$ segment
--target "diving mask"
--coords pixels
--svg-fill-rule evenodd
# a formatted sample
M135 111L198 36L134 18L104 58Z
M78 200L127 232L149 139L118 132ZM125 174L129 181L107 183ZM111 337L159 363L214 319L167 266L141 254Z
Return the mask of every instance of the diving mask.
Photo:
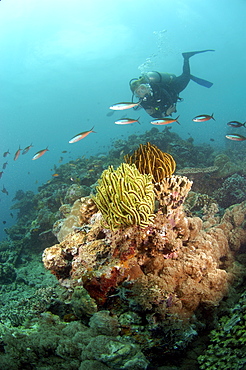
M153 94L150 84L140 84L137 89L136 89L134 93L137 97L142 98L143 98L147 95L153 95Z

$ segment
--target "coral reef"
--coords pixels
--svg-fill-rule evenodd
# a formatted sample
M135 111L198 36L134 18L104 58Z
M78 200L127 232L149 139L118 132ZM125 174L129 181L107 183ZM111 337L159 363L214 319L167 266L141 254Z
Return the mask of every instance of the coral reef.
M210 207L211 204L216 202L215 199L214 199L206 194L202 194L197 192L191 191L190 191L186 199L185 208L186 211L191 212L192 210L192 212L201 210L204 207Z
M219 153L215 158L214 161L214 166L218 167L218 169L213 176L215 178L226 178L236 173L240 172L244 174L246 174L246 167L244 163L244 161L233 160L230 152L230 156L223 153Z
M224 232L227 237L231 251L239 252L241 248L245 248L246 242L246 219L245 221L246 215L246 200L240 204L233 205L226 210L222 218L219 226Z
M190 216L198 216L202 218L204 222L203 223L203 228L205 229L215 225L219 223L220 221L219 213L221 213L219 206L215 199L210 196L206 194L197 193L192 191L190 191L186 199L184 206L185 212Z
M14 198L13 213L17 210L17 223L6 230L9 239L0 244L1 288L0 336L1 340L0 367L12 370L29 368L42 369L141 369L152 368L198 369L197 357L200 353L200 368L217 368L224 365L217 353L228 359L230 367L243 366L243 335L245 297L238 302L238 290L243 292L246 260L246 233L245 224L246 202L241 203L245 198L245 146L228 143L228 150L221 152L208 144L194 145L193 137L183 140L169 127L160 128L153 128L141 134L115 140L109 152L86 158L85 156L54 167L55 176L39 187L37 193L19 190ZM128 224L111 230L92 198L96 195L97 180L110 164L116 168L122 163L125 154L136 152L141 144L147 142L159 148L152 154L167 152L175 158L177 171L159 182L151 185L155 198L155 206L146 225ZM212 329L209 346L205 349L208 332ZM43 257L47 272L41 264L41 254L46 247ZM159 162L149 159L149 163L155 166ZM235 305L230 305L233 293ZM241 338L239 343L235 344L235 338ZM147 172L147 162L142 160ZM188 191L193 180L192 191ZM228 344L228 354L224 351ZM158 176L164 172L161 168Z
M28 250L31 246L39 244L41 248L54 243L54 237L51 232L54 223L63 217L64 207L59 212L59 207L64 204L71 206L75 200L94 192L95 184L102 171L110 165L119 166L123 159L124 154L133 152L138 149L141 143L150 141L152 146L158 146L159 150L170 153L175 159L178 168L177 175L186 175L193 183L193 190L213 197L213 192L222 187L227 177L237 173L243 177L245 173L245 167L244 163L245 153L237 150L231 149L229 153L214 153L213 149L207 144L195 146L194 141L191 137L186 140L181 139L176 133L172 132L171 127L166 127L161 131L155 127L140 135L130 135L127 140L118 139L113 142L113 147L108 154L93 156L86 158L85 156L54 167L57 177L53 177L44 184L39 186L37 195L30 191L25 192L19 189L14 199L15 203L11 209L18 209L17 223L11 227L4 229L8 236L13 240L22 240L25 234L25 240L23 244ZM185 173L180 171L186 167L200 168L204 173ZM222 168L214 172L206 172L208 165ZM224 173L226 170L228 161L236 165L228 173ZM240 196L236 196L232 199L241 202ZM226 206L222 199L222 207Z
M220 179L214 178L214 174L218 171L218 167L216 166L212 166L208 167L185 167L177 170L175 174L180 175L186 176L191 180L193 181L193 187L194 191L204 194L209 195L211 195L213 190L219 188L217 187L221 185L221 183Z
M171 176L175 172L176 164L173 158L170 154L162 152L157 146L153 145L149 142L144 145L140 144L139 148L131 156L127 154L124 158L127 163L131 164L135 164L140 173L145 174L152 174L154 183L161 182L163 178Z
M225 179L225 180L219 188L213 192L213 196L217 201L222 208L227 208L232 205L238 203L240 203L245 200L246 196L246 181L245 177L241 176L238 174L233 174L233 175Z
M53 226L52 231L55 236L60 243L67 235L73 231L82 224L86 223L92 215L94 213L98 210L95 204L92 199L84 197L76 200L72 206L68 204L64 204L58 209L63 217L56 221Z
M218 171L219 167L217 166L212 166L208 167L196 167L198 168L190 167L186 167L181 169L176 172L177 175L185 175L190 176L199 175L207 173L212 173Z
M85 186L76 184L72 184L67 190L65 195L64 202L69 204L73 204L75 201L76 200L87 195L88 195L88 190Z
M1 324L0 327L0 336L4 343L4 352L0 352L0 365L2 369L41 369L41 368L57 370L62 369L114 369L143 370L147 369L148 361L137 344L132 343L129 339L119 337L117 328L118 322L114 319L105 311L98 314L92 317L88 327L77 321L68 323L61 321L59 317L48 312L42 314L39 320L36 319L25 323L22 328L8 328Z
M147 322L141 336L137 339L131 326L127 330L128 336L135 339L144 350L151 347L164 348L168 352L186 345L197 332L189 325L195 322L195 312L203 307L216 307L227 293L236 273L233 254L245 240L244 223L245 203L233 207L227 211L221 221L214 219L215 207L207 209L204 225L199 217L187 217L183 210L183 203L191 187L191 182L185 177L173 176L156 185L155 192L159 203L154 220L145 227L121 225L119 229L111 230L102 223L101 212L94 213L89 220L86 216L87 224L81 224L60 243L46 249L43 254L44 265L63 282L72 290L81 287L87 291L92 300L86 294L86 304L81 304L80 315L88 315L88 304L94 306L94 310L108 309L119 315L131 311L141 314L142 319ZM110 182L105 182L104 186L109 186ZM156 336L156 332L163 334Z
M122 162L124 154L133 153L142 143L151 142L152 145L156 145L161 151L170 153L175 158L178 168L188 167L201 167L202 164L205 167L212 166L214 159L214 152L212 147L208 144L194 145L194 139L190 137L184 141L177 133L171 131L173 127L169 126L160 131L159 129L154 127L142 134L138 135L129 135L128 140L118 139L113 142L113 148L108 152L112 163L115 164L115 159L120 157Z
M71 231L75 227L79 226L80 222L79 221L79 212L81 205L81 200L77 199L72 206L69 212L69 207L66 206L68 205L62 205L59 209L62 214L68 216L66 217L58 220L54 223L53 228L53 232L56 237L57 237L58 241L62 241ZM65 211L64 213L64 209L65 207Z
M244 291L237 305L231 309L229 314L220 319L215 329L210 332L210 343L204 353L197 358L201 369L209 370L218 369L224 370L228 369L228 365L232 370L237 370L244 369L246 364L245 348L246 344L246 294Z
M146 227L153 221L154 201L154 194L151 175L141 174L137 169L135 165L130 165L122 163L115 172L112 166L103 172L97 188L97 194L93 199L102 214L104 219L112 230L120 227L132 225L138 225L142 227Z

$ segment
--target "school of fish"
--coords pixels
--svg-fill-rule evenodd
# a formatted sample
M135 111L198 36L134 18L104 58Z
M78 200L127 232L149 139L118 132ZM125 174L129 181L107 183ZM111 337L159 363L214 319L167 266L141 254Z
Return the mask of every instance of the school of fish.
M133 102L120 102L112 105L108 108L112 111L107 114L108 118L113 115L114 111L121 111L133 108L136 109L140 106L140 102L135 103ZM151 120L149 124L160 126L168 124L176 123L181 124L178 120L180 116L176 117L177 118L165 117ZM94 126L89 130L80 132L71 138L68 143L72 144L77 142L83 139L92 133L96 133ZM126 125L136 123L140 123L140 117L136 118L123 117L118 119L113 122L118 125ZM213 114L202 114L195 116L192 120L193 122L200 123L205 122L211 120L215 120ZM19 147L14 154L13 160L16 161L20 158L20 154L25 155L33 148L32 143L23 149L19 145ZM225 138L234 141L246 141L246 136L236 133L225 134ZM243 127L246 128L246 122L241 122L235 120L227 122L227 126L234 128L239 128ZM33 155L32 160L36 160L42 157L45 153L49 151L48 146L46 148L38 151ZM3 176L4 172L8 165L8 161L5 161L2 166L2 171L0 171L0 180ZM1 192L7 195L10 194L3 184ZM9 149L3 153L3 157L5 158L9 157L11 153L10 153ZM52 176L54 178L59 177L59 173L55 172ZM60 164L63 160L63 157L61 155L59 162ZM76 179L71 178L71 181L76 181ZM68 153L65 149L62 153ZM209 141L214 141L213 137ZM4 225L7 221L3 221ZM54 166L55 171L57 166ZM11 217L14 217L11 212Z

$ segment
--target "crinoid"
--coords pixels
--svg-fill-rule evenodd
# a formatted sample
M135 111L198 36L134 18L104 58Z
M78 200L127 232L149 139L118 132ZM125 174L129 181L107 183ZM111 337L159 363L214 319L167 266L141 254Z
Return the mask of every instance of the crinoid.
M152 182L152 176L147 174L142 174L137 170L136 166L123 163L115 170L111 165L103 172L101 177L98 182L97 192L93 199L111 230L126 226L138 225L143 228L149 225L154 220L154 186Z
M145 174L151 174L153 178L153 183L158 183L162 181L166 177L170 177L174 173L176 166L176 162L170 154L162 152L157 146L153 145L148 141L146 145L140 144L139 148L131 155L126 155L124 158L126 163L131 164L135 164L140 173Z

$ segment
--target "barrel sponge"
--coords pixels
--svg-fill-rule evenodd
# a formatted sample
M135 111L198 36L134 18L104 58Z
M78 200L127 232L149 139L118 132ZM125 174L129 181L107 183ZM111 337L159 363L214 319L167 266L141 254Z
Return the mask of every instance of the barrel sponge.
M130 165L123 162L115 171L112 165L105 170L98 181L97 192L93 199L111 230L127 226L138 225L142 228L146 227L153 222L154 216L154 209L155 199L153 181L151 174L141 174L138 170L135 165Z

